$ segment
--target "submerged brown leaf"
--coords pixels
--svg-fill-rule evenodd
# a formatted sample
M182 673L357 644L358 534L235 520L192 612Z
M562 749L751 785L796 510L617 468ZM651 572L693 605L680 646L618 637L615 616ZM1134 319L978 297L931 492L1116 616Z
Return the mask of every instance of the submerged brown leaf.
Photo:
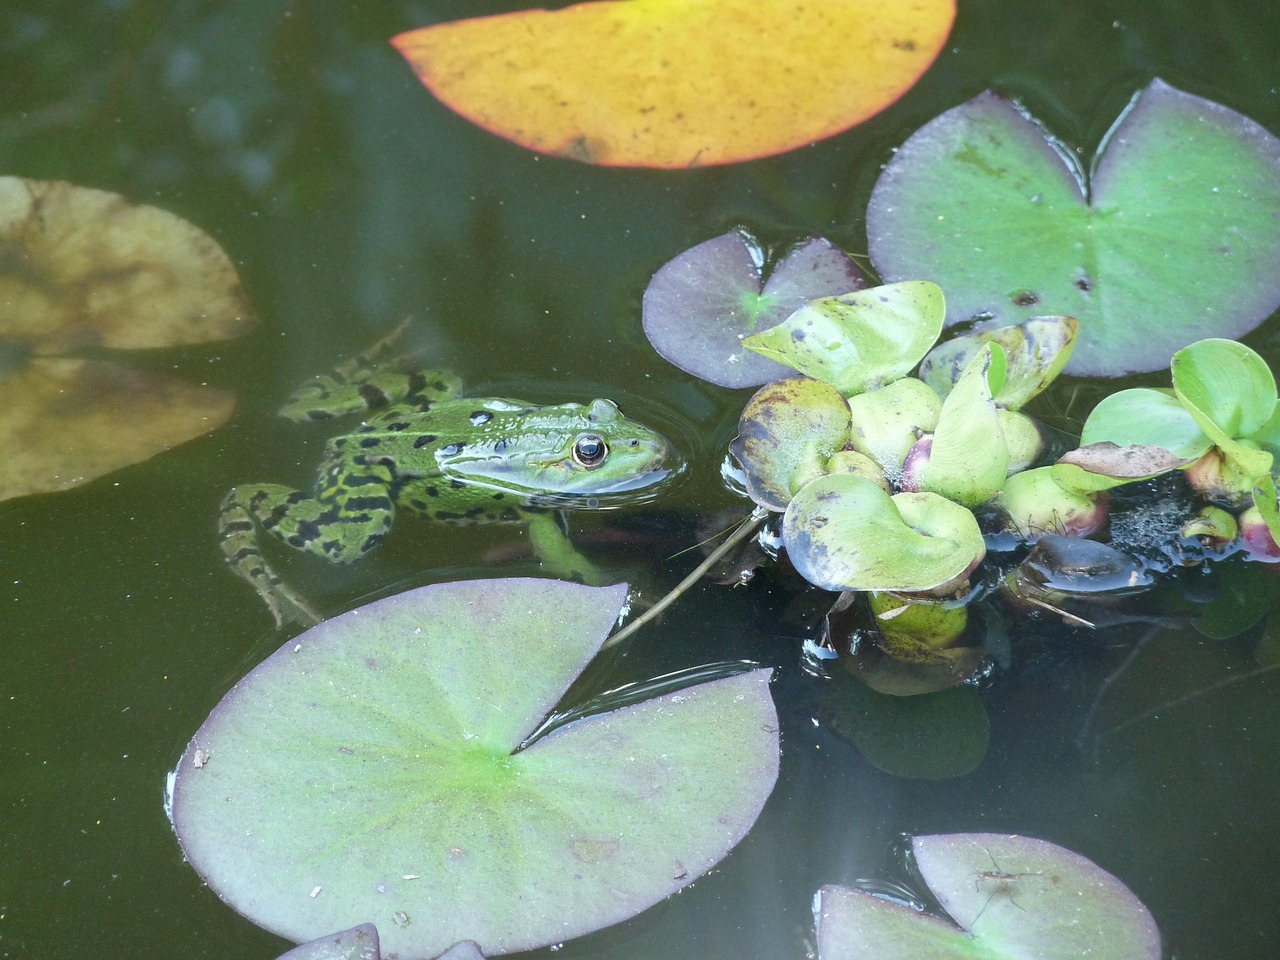
M149 457L222 425L234 407L233 393L131 369L111 361L75 356L86 348L135 349L192 344L229 338L245 332L255 321L231 261L211 237L175 215L153 207L133 205L118 195L67 183L0 177L0 410L0 499L69 488Z
M131 204L119 195L58 181L43 181L0 176L0 340L23 342L36 354L54 354L91 346L131 349L198 343L234 337L248 331L254 319L231 261L211 237L180 217L155 207Z
M0 444L4 465L0 473L0 500L68 488L94 479L116 469L143 460L218 427L228 419L235 405L232 392L131 369L111 362L65 358L35 358L27 368L0 379L0 406L6 413L0 420Z

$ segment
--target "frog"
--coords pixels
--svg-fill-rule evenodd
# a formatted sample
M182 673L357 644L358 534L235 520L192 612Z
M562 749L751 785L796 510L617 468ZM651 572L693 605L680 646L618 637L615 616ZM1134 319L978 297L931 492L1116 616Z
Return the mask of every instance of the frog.
M278 576L264 557L259 537L264 531L289 547L340 565L359 560L387 537L397 512L408 511L440 524L523 523L542 568L580 582L602 582L602 573L570 543L564 523L564 511L588 509L651 496L655 489L680 471L681 464L664 434L622 414L617 404L608 399L541 405L507 397L468 397L453 372L416 368L417 354L385 356L403 335L404 325L376 345L303 385L288 398L278 413L291 421L312 422L361 413L360 424L329 439L311 491L274 483L238 484L227 493L220 507L219 535L222 553L233 571L254 587L280 628L292 620L309 626L322 620L313 607Z

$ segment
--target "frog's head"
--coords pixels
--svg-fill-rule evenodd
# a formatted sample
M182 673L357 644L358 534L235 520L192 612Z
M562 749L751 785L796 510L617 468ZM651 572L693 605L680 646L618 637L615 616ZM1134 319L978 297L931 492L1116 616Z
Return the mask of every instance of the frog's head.
M518 409L519 422L503 424L500 439L482 455L483 445L471 444L463 456L436 457L446 474L499 489L519 492L535 502L564 507L597 507L652 498L663 481L680 473L684 465L665 436L637 421L626 418L611 400L597 399L586 405L575 403Z

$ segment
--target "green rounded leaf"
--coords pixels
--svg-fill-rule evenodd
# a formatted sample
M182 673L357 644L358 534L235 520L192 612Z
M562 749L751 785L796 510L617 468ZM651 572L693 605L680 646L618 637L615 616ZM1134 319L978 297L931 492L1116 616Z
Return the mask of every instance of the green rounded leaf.
M872 193L867 215L868 248L879 274L887 280L928 275L947 291L948 324L988 315L1001 327L1047 312L1080 320L1080 340L1066 370L1074 375L1110 375L1163 368L1175 351L1207 334L1236 337L1254 328L1280 304L1280 140L1251 120L1219 104L1179 91L1156 79L1137 96L1107 135L1088 177L1076 160L1015 104L989 91L939 116L912 135L887 164Z
M993 396L1004 380L1004 352L998 344L991 342L982 345L970 360L954 388L944 401L927 459L915 476L903 481L913 489L935 493L966 506L976 506L991 498L1001 489L1008 474L1009 452Z
M1276 382L1265 361L1249 347L1234 341L1214 338L1199 341L1177 352L1171 362L1173 388L1176 396L1200 428L1226 456L1234 460L1236 469L1245 476L1258 476L1270 470L1271 454L1242 444L1237 441L1263 429L1277 410Z
M1130 388L1107 396L1095 406L1081 430L1081 446L1109 442L1119 447L1140 446L1159 446L1185 461L1201 457L1213 443L1170 389Z
M845 447L849 439L851 416L847 400L834 387L815 379L796 377L767 383L748 402L740 418L738 435L729 447L746 474L747 492L755 502L773 511L782 511L795 492L808 482L828 472L830 458Z
M942 329L945 305L941 289L929 281L904 281L837 296L813 300L776 326L745 339L742 344L761 354L835 386L847 396L893 381L911 371L936 341Z
M869 480L848 474L830 475L809 483L796 494L784 513L783 536L789 558L805 579L827 590L925 591L943 585L968 571L985 554L985 544L972 512L932 493L901 494L891 497Z
M207 883L230 905L272 931L301 942L366 921L378 925L384 952L406 959L434 957L460 940L474 940L486 954L526 950L576 936L631 916L690 882L718 862L749 830L775 782L778 758L776 715L768 693L768 670L742 673L564 724L529 741L615 624L627 586L596 588L549 580L513 579L438 584L387 598L319 625L272 654L231 690L195 735L174 774L171 815L185 854Z
M930 387L914 377L902 377L877 389L869 390L850 398L848 402L852 417L851 444L854 449L875 460L886 473L895 477L900 476L907 454L922 434L934 432L943 405L938 396Z

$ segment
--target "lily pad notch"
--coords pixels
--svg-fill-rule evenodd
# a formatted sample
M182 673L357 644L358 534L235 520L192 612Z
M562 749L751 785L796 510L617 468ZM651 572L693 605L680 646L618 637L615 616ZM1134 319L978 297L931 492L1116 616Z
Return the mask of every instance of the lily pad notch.
M435 957L460 940L474 940L485 955L535 949L624 920L670 895L716 865L752 827L778 776L778 727L766 669L748 670L572 722L525 744L600 647L626 601L626 584L597 588L550 580L508 579L437 584L390 597L321 624L276 651L231 690L192 739L172 778L171 816L186 857L221 898L255 922L298 943L371 921L377 926L384 952L405 959Z

